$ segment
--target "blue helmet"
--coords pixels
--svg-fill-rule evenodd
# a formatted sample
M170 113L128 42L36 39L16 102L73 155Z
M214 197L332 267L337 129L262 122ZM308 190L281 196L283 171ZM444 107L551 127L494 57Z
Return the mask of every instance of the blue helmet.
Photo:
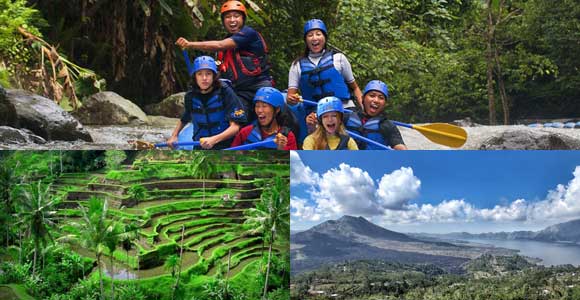
M387 85L383 82L379 80L372 80L366 85L363 93L363 97L369 92L374 90L380 92L387 98L389 97L389 94Z
M312 19L308 21L307 21L304 26L304 35L305 37L307 33L312 30L317 29L321 30L324 34L326 37L327 33L327 29L323 21L319 19Z
M212 57L208 56L200 56L195 59L193 65L193 73L206 69L206 70L210 70L215 74L217 74L217 67L215 61Z
M317 107L317 116L319 120L320 120L323 114L330 112L336 112L343 113L343 107L342 102L339 98L332 96L331 97L327 97L323 98L318 102Z
M284 104L284 97L280 91L275 88L271 87L263 87L258 89L253 99L254 104L258 101L267 103L271 105L275 108L281 108Z

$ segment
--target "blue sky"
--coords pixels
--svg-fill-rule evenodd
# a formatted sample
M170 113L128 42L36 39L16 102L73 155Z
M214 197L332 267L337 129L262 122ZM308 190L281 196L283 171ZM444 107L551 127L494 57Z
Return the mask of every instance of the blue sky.
M301 151L291 153L292 230L302 230L329 219L333 219L345 214L361 215L389 229L406 232L440 232L461 231L478 232L524 230L536 230L552 224L580 217L580 151L394 151L390 152L376 151Z

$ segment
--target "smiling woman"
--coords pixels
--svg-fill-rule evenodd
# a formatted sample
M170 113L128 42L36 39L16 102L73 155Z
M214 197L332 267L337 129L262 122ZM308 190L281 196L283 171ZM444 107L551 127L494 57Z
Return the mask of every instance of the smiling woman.
M223 26L228 31L228 35L224 40L206 41L189 41L181 36L175 43L183 49L194 49L211 52L218 51L219 69L224 78L230 80L237 95L239 96L251 113L249 120L250 122L254 120L252 100L257 90L262 87L272 87L272 79L269 72L270 66L268 58L268 48L265 41L260 33L250 27L245 25L247 15L245 6L240 1L226 1L221 8L221 17Z

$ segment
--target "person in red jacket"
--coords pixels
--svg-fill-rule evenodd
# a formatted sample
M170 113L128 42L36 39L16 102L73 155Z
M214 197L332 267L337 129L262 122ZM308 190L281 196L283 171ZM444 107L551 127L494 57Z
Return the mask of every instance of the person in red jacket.
M175 43L183 49L193 49L205 51L214 51L218 52L217 59L219 62L219 70L223 78L231 81L235 92L247 107L250 112L254 111L252 106L252 100L257 90L262 87L269 87L273 86L272 78L270 72L270 63L268 57L268 48L265 41L260 33L254 29L245 25L247 16L246 7L239 1L227 1L222 6L220 11L223 26L228 31L228 35L224 40L202 41L190 41L180 36ZM256 116L250 115L248 121L252 122Z
M295 120L291 115L289 109L285 107L284 98L281 92L274 88L270 87L263 87L258 90L253 100L255 107L255 111L257 118L253 123L241 129L232 142L232 147L259 142L268 139L273 139L274 143L255 149L297 150L296 138L292 128L297 128Z

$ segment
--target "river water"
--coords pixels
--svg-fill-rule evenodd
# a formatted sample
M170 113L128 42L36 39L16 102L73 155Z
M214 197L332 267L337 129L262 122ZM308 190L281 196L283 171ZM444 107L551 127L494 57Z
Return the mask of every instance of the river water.
M129 150L133 148L127 141L138 140L156 143L165 142L170 136L177 123L178 119L155 116L148 116L153 125L143 126L126 125L104 126L94 126L88 125L84 126L93 138L94 142L76 141L72 142L62 141L54 141L44 144L8 144L0 142L0 149L23 150L98 150L112 149ZM480 146L489 138L499 136L507 130L521 130L525 132L542 132L542 134L558 134L573 140L577 140L580 146L580 129L536 128L531 128L521 125L511 126L488 126L468 127L464 128L469 136L466 143L460 150L479 150ZM402 127L398 127L405 142L411 150L450 150L451 148L431 142L418 131Z
M571 264L576 266L580 266L580 245L576 244L556 243L551 243L526 240L492 240L470 239L469 242L485 244L490 244L496 247L500 247L519 250L521 255L539 258L542 260L540 264L548 266L566 264Z

